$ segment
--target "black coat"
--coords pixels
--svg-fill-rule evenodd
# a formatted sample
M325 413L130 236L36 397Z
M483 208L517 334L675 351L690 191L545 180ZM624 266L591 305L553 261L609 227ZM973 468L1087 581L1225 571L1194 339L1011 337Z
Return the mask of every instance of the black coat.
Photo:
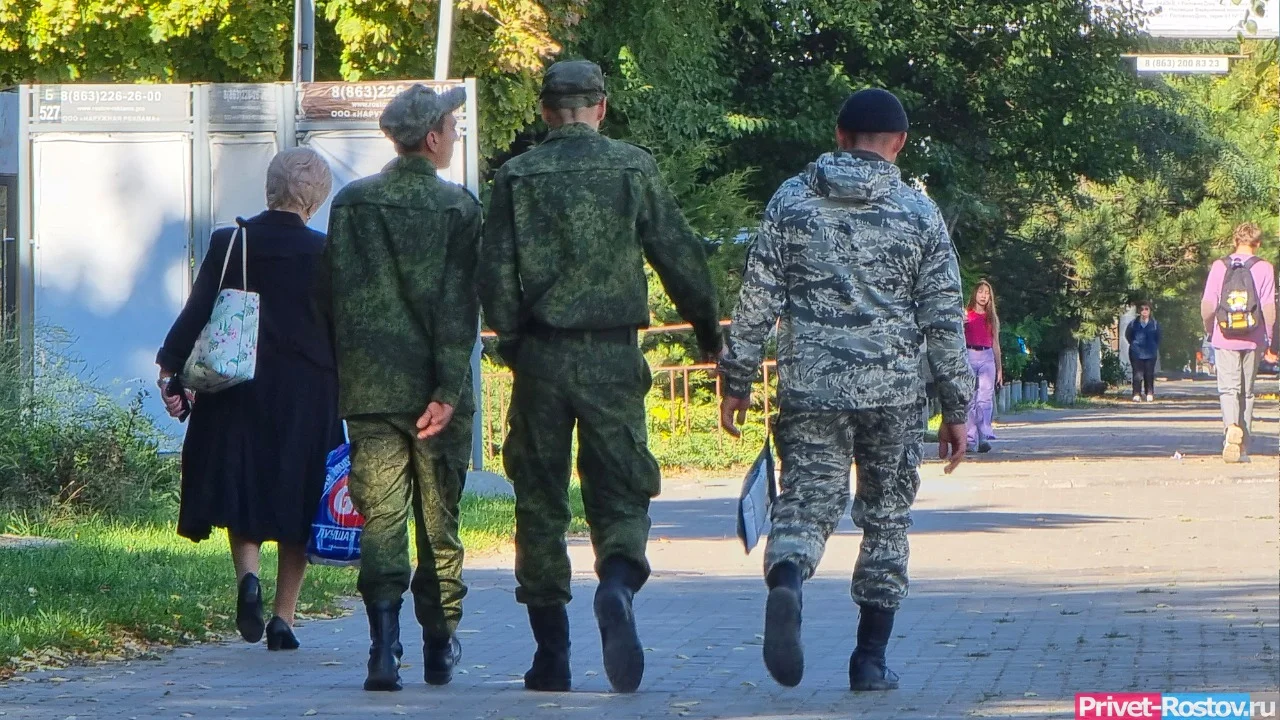
M309 229L297 214L269 210L248 220L238 219L248 233L248 290L260 294L260 320L257 362L254 380L217 393L198 395L191 413L182 453L182 499L177 532L197 542L208 537L213 527L223 527L242 540L304 543L323 488L326 455L343 441L337 410L337 379L330 332L313 309L311 289L325 242L324 234ZM187 303L166 338L156 362L166 371L179 372L210 315L221 288L244 288L240 257L242 244L237 241L222 285L218 279L235 228L215 230Z

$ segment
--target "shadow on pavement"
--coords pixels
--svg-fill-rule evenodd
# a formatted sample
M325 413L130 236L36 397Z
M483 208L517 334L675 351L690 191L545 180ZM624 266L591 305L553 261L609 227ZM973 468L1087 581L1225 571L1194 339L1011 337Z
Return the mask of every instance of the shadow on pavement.
M909 534L936 533L993 533L1030 529L1058 529L1127 520L1122 516L1060 513L1005 512L977 506L965 506L942 509L914 509L912 513L913 525ZM736 502L717 498L696 500L658 500L654 502L654 520L651 536L672 539L720 539L736 537ZM846 510L835 534L856 534L860 532L853 527Z

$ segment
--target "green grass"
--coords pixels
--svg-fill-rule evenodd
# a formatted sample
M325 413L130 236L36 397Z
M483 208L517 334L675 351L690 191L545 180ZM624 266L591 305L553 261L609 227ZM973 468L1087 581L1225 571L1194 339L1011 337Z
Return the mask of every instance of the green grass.
M126 521L95 516L67 516L36 519L23 515L0 516L0 531L66 540L57 547L0 550L0 648L0 676L20 665L37 666L68 653L99 653L111 658L138 639L171 645L209 640L234 633L234 572L224 531L218 531L205 542L193 543L176 535L172 519ZM465 496L462 505L462 540L469 553L482 554L509 546L514 528L514 502L511 498ZM311 565L298 607L301 616L330 616L341 611L341 599L355 594L356 569ZM268 604L274 589L276 556L273 543L263 547L261 575ZM575 485L570 489L574 515L571 532L585 532L580 489Z

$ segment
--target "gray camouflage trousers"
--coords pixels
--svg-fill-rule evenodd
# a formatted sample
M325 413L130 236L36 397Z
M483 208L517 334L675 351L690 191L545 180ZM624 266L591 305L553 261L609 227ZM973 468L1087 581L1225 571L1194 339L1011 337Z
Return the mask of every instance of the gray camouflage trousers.
M855 602L894 611L908 592L907 568L909 553L907 530L911 524L910 509L918 490L923 432L920 403L852 411L780 411L775 432L782 468L781 491L771 513L772 527L765 553L765 574L779 562L790 561L800 566L805 580L812 576L822 557L826 543L849 503L850 467L857 457L856 486L851 512L853 523L863 530L860 552L853 573L851 594Z

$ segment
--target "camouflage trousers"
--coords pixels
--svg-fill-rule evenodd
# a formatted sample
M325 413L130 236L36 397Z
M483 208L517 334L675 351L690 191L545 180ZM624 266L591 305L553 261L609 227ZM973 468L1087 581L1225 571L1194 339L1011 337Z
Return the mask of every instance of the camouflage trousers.
M649 576L646 548L650 526L649 505L660 489L660 468L647 447L645 397L651 385L651 372L636 345L585 339L552 340L524 339L516 357L514 386L503 453L506 473L513 483L516 498L515 573L518 583L516 601L535 607L567 604L571 599L570 586L571 570L565 538L572 518L569 494L574 429L577 433L577 465L585 513L596 558L597 573L606 558L623 557L642 570L641 578Z
M811 577L822 557L826 543L849 503L850 467L856 457L856 486L851 512L853 522L864 532L853 574L851 594L855 602L895 611L908 591L907 567L909 554L907 530L911 524L910 511L920 484L918 471L923 435L920 404L852 411L780 412L775 431L782 466L781 491L772 511L772 525L765 556L765 574L776 564L787 560L798 564L805 578Z
M426 637L444 638L456 631L467 589L462 579L464 552L459 536L459 503L465 482L472 431L470 407L460 407L443 433L427 441L417 440L414 415L366 415L347 419L351 448L351 467L349 486L353 503L366 519L361 541L361 559L357 587L365 602L397 601L411 588L417 617ZM415 526L417 569L411 574L407 521L411 512Z

